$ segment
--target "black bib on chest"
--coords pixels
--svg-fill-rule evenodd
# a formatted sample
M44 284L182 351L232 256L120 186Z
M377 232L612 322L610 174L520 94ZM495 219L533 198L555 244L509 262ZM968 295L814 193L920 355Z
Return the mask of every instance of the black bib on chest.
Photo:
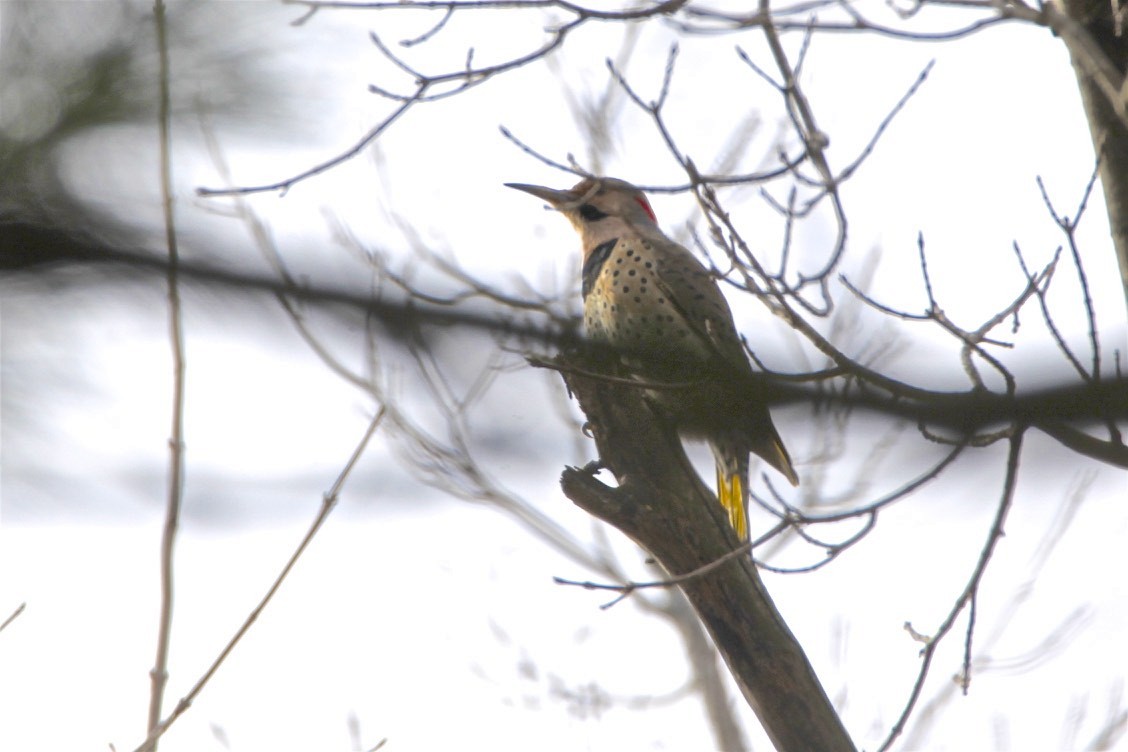
M599 245L593 250L584 264L582 271L582 295L585 299L593 288L603 266L610 256L619 239L614 238Z

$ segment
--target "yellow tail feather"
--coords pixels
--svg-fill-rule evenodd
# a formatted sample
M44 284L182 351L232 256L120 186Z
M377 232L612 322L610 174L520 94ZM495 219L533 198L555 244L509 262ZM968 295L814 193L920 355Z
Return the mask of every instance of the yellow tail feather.
M726 478L723 472L718 467L717 474L717 490L719 501L728 514L730 523L742 542L747 539L746 516L742 487L743 480L738 473Z

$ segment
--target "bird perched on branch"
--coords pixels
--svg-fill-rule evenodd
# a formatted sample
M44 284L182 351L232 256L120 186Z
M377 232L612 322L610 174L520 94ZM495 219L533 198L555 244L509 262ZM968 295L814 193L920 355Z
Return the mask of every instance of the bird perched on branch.
M647 394L673 421L682 435L708 440L716 460L718 497L740 539L748 539L747 516L749 453L756 453L796 486L799 478L752 377L752 370L727 302L707 269L690 251L666 237L659 228L653 210L644 194L629 183L613 178L586 178L568 191L511 182L507 186L539 197L567 217L580 236L583 256L582 279L585 330L590 339L613 347L633 374L647 382Z

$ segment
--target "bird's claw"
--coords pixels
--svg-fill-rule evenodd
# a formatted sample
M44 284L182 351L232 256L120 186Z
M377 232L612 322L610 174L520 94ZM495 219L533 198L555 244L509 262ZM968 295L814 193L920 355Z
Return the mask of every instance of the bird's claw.
M594 476L607 467L598 458L597 460L593 460L585 464L582 469L583 472L589 475Z

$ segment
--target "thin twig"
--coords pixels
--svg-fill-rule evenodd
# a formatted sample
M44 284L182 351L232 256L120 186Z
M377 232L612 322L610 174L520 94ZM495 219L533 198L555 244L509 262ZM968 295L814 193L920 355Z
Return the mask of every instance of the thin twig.
M670 588L703 576L715 570L727 562L745 555L754 548L773 537L786 527L786 524L778 524L775 528L754 540L745 542L714 560L685 573L660 580L638 582L633 580L622 584L599 583L588 581L580 581L554 576L553 580L556 584L580 587L589 590L606 590L620 593L615 599L599 606L604 610L613 607L637 590L652 588Z
M196 189L198 195L207 197L257 193L262 192L279 191L284 195L291 187L297 183L327 171L354 157L376 139L415 103L421 100L430 85L425 82L420 84L414 94L408 98L379 124L373 128L351 147L343 152L308 169L290 177L276 182L251 186L217 189L202 187Z
M1046 276L1045 282L1035 287L1045 325L1058 348L1083 380L1087 382L1091 380L1090 375L1068 344L1058 328L1051 313L1047 298L1050 276ZM1029 282L1034 280L1027 266L1020 247L1017 242L1011 244L1021 268ZM1062 250L1060 245L1055 251L1053 258L1048 266L1051 270L1055 269Z
M164 694L167 682L173 611L174 571L174 550L182 502L183 480L183 432L186 367L179 283L179 258L171 177L170 112L170 80L166 14L163 0L155 0L154 11L159 61L159 176L167 250L168 325L173 369L173 384L171 425L169 443L169 469L166 508L160 548L160 599L155 662L150 672L151 683L146 728L150 735L157 729L162 713Z
M1082 300L1088 325L1092 362L1091 371L1087 377L1098 381L1100 377L1100 359L1101 351L1093 302L1086 272L1076 242L1075 230L1081 220L1096 180L1099 174L1100 161L1099 155L1081 199L1076 215L1072 218L1059 215L1052 203L1041 176L1035 178L1044 203L1051 217L1064 234L1074 263L1082 293Z
M401 40L400 45L404 47L411 47L416 46L430 40L443 29L454 15L456 6L452 3L446 7L446 11L442 18L429 29L422 34L413 38Z
M19 605L0 625L0 632L7 628L12 622L24 612L27 604L24 602Z
M887 750L902 733L918 701L938 646L953 627L959 615L978 594L980 584L998 542L1004 534L1003 527L1014 499L1023 437L1022 427L1018 427L1011 433L1004 483L996 513L983 548L966 586L935 633L925 639L925 645L921 652L922 662L918 675L902 713L879 748L879 752ZM965 649L970 650L971 638L969 634L965 641ZM965 655L965 667L969 667L969 660Z
M146 739L133 752L153 752L159 739L192 704L268 605L335 507L344 484L367 447L370 440L385 417L386 411L382 405L369 424L362 438L328 491L324 494L320 508L305 535L265 594L211 664L186 695L180 699L173 711L150 731Z
M840 172L837 179L841 183L848 179L872 153L884 133L896 117L904 108L925 82L935 64L935 59L928 62L908 89L882 120L868 142L854 160Z

